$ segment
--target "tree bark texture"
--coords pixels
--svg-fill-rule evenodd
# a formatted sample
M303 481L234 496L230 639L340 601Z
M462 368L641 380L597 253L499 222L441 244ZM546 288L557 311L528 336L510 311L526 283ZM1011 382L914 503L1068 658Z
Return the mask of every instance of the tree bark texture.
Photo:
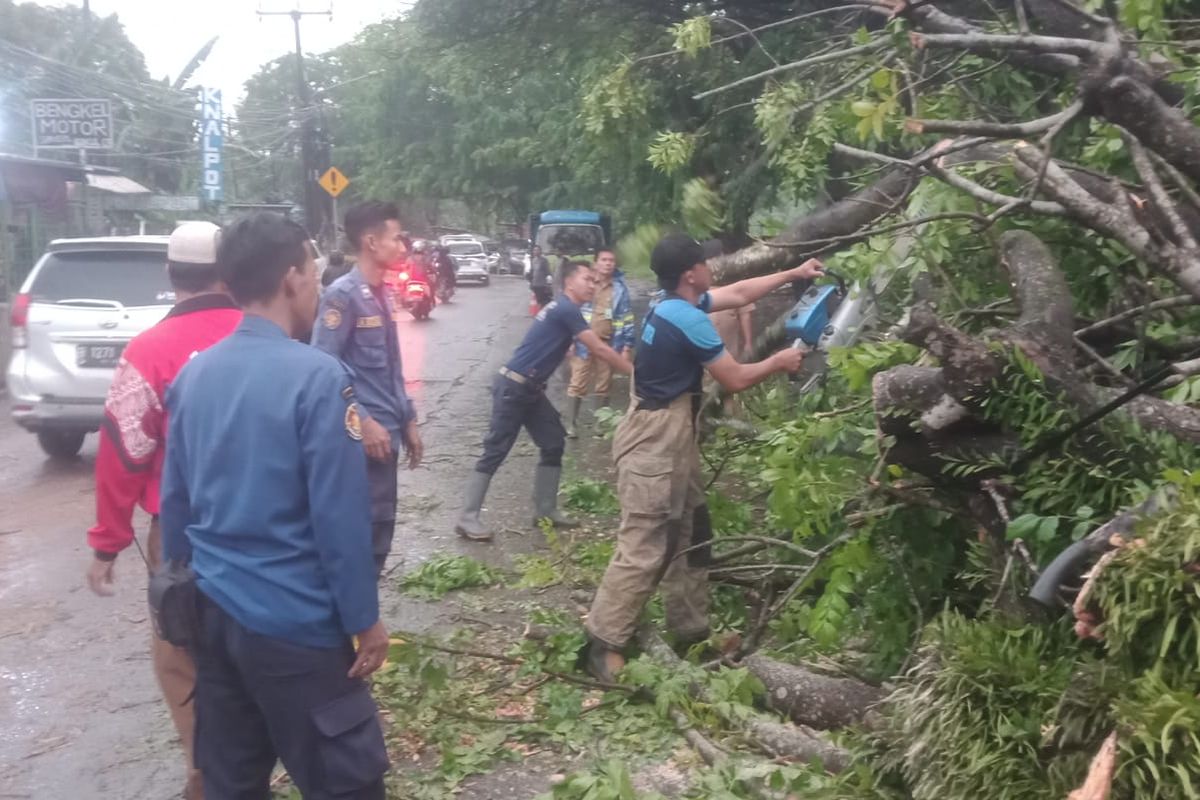
M872 708L884 698L884 690L854 679L831 677L756 654L751 654L741 664L762 681L767 690L767 702L771 708L790 717L794 722L821 730L832 730L863 723L870 724Z
M805 762L820 761L830 773L843 772L850 764L852 759L850 753L834 744L817 732L805 726L781 723L762 715L756 715L749 718L745 725L746 734L759 746L774 757L781 757ZM644 652L657 662L670 666L681 665L681 660L664 640L649 628L643 628L638 631L637 639ZM711 702L698 686L693 688L702 701Z

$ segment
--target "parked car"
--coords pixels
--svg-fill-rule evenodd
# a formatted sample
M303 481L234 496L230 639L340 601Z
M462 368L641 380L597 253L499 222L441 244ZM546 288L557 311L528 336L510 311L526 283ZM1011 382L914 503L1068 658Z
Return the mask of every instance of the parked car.
M113 375L124 348L133 337L160 321L175 303L166 270L167 237L163 235L53 240L22 286L12 306L13 354L6 372L14 421L37 436L41 448L53 458L71 458L79 452L87 433L97 431L104 419L104 403Z
M515 275L524 273L529 254L529 245L527 240L519 239L502 239L501 244L502 260L501 269L508 274Z
M456 273L458 281L476 281L485 286L490 282L489 265L488 257L482 244L478 240L453 237L443 237L442 243L447 249L456 266Z
M483 238L479 240L484 249L487 260L489 272L492 274L499 274L502 266L503 260L499 243L492 239L488 238Z

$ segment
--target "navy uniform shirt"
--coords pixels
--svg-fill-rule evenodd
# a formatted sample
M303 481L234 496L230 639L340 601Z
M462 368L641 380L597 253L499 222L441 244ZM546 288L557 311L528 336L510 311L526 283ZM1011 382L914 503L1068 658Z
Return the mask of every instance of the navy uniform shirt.
M341 360L353 374L355 394L364 417L372 417L393 434L401 432L416 414L405 388L398 337L383 287L375 290L367 283L359 269L355 268L334 282L323 293L311 343Z
M366 630L379 619L365 461L360 423L348 371L331 356L290 338L277 325L261 317L247 316L231 336L194 357L181 371L165 395L169 424L160 509L165 558L181 561L190 557L201 591L250 631L310 647L343 647L347 636Z
M667 295L653 307L643 326L640 343L636 350L634 366L634 384L639 398L661 404L669 403L681 395L700 392L702 383L704 367L720 358L725 352L724 346L707 313L711 305L711 295L704 293L697 306L675 295Z
M520 345L506 366L510 370L524 376L537 383L545 383L561 363L574 339L590 327L582 315L581 308L564 295L560 295L540 310Z

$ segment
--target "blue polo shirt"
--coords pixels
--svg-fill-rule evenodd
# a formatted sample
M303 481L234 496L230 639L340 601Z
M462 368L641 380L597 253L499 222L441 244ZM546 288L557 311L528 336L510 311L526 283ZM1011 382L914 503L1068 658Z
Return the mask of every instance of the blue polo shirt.
M520 345L506 366L510 370L520 374L537 383L545 383L561 363L574 339L589 328L581 312L581 308L564 295L560 295L541 309Z
M165 558L180 561L190 559L200 590L248 630L308 647L343 647L349 635L368 629L379 619L365 456L350 374L332 356L289 338L280 327L261 317L247 316L231 336L191 359L165 394L169 423L160 508Z
M725 352L724 345L706 312L711 306L711 296L705 292L697 306L675 295L668 295L654 306L644 323L640 340L635 355L634 384L638 398L660 404L666 404L685 394L701 391L704 367L720 358Z

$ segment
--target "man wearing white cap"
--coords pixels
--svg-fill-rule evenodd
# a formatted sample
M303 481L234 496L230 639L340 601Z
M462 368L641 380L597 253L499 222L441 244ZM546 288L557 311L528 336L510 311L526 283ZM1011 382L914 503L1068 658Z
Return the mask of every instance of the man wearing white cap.
M124 351L108 393L95 465L97 522L88 532L88 542L95 554L86 576L90 588L102 597L113 594L115 558L135 540L132 522L135 506L140 505L152 518L145 555L151 572L160 564L159 492L165 447L166 424L163 400L167 388L191 357L231 334L243 317L217 278L216 253L221 229L208 222L188 222L177 228L168 241L167 270L177 303L164 320L131 340ZM190 800L203 797L200 776L192 760L194 716L190 699L195 681L195 667L189 654L152 635L152 655L155 672L184 747L188 773L184 796Z

